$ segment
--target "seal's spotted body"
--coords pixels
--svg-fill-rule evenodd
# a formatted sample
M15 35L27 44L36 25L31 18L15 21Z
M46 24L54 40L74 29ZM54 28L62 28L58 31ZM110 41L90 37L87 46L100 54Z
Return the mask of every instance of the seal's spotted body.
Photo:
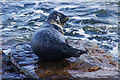
M51 13L48 18L47 22L36 31L31 38L31 44L32 48L35 53L39 58L40 59L46 61L57 61L61 60L65 58L68 58L73 56L76 57L80 55L81 54L85 53L86 52L82 50L78 50L73 48L66 43L65 40L62 29L63 29L65 22L68 21L68 17L61 13L56 11L55 11Z

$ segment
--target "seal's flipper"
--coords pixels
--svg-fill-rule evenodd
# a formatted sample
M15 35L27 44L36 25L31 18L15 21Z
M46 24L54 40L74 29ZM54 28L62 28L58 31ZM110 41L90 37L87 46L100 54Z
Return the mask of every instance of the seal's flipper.
M65 48L61 50L65 51L66 54L68 54L72 57L78 57L82 54L87 53L86 51L82 50L76 49L72 47L66 43L63 43L62 47Z

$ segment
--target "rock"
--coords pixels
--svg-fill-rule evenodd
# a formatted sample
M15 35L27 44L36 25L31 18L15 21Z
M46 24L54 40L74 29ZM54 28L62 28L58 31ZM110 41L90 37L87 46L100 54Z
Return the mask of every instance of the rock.
M6 73L2 75L2 80L18 80L25 79L27 77L21 74L15 73Z
M14 66L11 62L9 57L11 56L8 54L6 55L4 52L6 51L0 51L0 69L1 67L0 72L0 80L2 79L3 80L18 80L26 78L27 77L22 74L18 72L20 71L15 67L17 66Z
M2 54L1 56L2 51L0 51L0 80L2 79Z
M89 54L84 54L79 57L79 59L84 61L92 65L97 65L93 67L86 69L88 70L87 75L89 72L89 74L88 78L90 75L92 79L92 74L96 74L94 76L94 78L102 78L106 77L107 78L111 77L118 78L119 74L118 76L119 69L118 71L118 62L116 61L114 61L114 59L110 53L105 51L104 49L100 49L97 44L91 42L78 40L74 40L68 41L69 44L74 46L74 47L79 48L77 47L76 46L80 45L79 49L83 49L89 52L87 53ZM86 72L82 74L79 74L79 77L84 77L86 76ZM101 74L105 72L106 74L104 77L104 73L102 76ZM78 73L74 74L77 75L77 74Z
M19 69L19 71L24 73L26 77L27 79L28 77L36 80L37 79L41 79L62 80L60 79L68 80L77 79L75 80L79 79L100 78L105 78L109 79L110 77L113 79L118 78L118 74L117 76L118 70L118 62L113 59L112 55L108 52L104 51L104 50L99 48L97 44L91 42L78 40L67 40L68 44L73 46L75 48L85 50L89 53L81 55L79 58L72 57L58 62L50 62L38 61L38 57L33 53L30 45L26 43L23 44L23 43L15 45L12 49L10 57L11 62Z
M35 79L39 79L40 78L36 75L35 68L36 68L35 64L36 64L38 60L37 61L38 57L32 52L31 46L30 45L26 43L26 44L21 43L16 45L12 48L12 49L10 57L11 62L21 71L19 72L23 72L27 77Z

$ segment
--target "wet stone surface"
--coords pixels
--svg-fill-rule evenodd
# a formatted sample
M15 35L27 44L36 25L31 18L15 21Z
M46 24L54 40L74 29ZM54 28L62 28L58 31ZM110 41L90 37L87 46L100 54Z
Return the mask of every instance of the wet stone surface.
M5 63L4 67L7 66L13 66L9 70L2 73L3 75L3 79L24 79L37 80L37 79L48 80L72 80L77 79L75 80L84 79L100 78L113 79L117 79L118 77L118 62L114 61L112 56L107 52L102 49L99 48L97 44L86 41L76 40L67 40L68 44L69 44L76 48L88 51L88 53L86 54L81 55L79 58L72 57L58 62L50 62L38 61L38 58L32 51L30 44L24 43L25 44L21 43L16 45L11 49L10 56L10 61L9 65L3 61L4 65ZM12 72L9 71L13 68L15 70ZM11 74L13 76L11 77L10 77ZM7 75L8 75L10 76L8 77Z
M36 74L35 71L35 67L36 69L35 63L37 63L38 59L37 61L38 57L32 52L32 49L30 45L26 43L27 44L21 44L23 43L19 44L18 44L14 46L11 52L10 59L12 62L20 71L21 72L25 73L25 75L30 77L33 78L38 79L36 78L40 79L39 78Z
M3 79L29 79L27 78L34 80L41 79L46 80L62 80L60 79L66 80L79 79L104 78L111 78L113 79L118 78L118 63L115 61L114 61L112 56L107 52L97 46L97 44L86 41L76 40L68 40L67 42L75 48L76 48L88 51L88 52L89 53L81 55L79 58L70 57L72 58L67 59L57 62L50 62L38 61L38 57L33 53L30 45L26 43L21 43L16 45L11 49L10 56L10 60L8 59L9 61L6 61L7 59L3 59L3 70L4 70L2 74L3 74ZM4 55L3 58L4 58L8 57ZM2 52L1 53L2 55Z

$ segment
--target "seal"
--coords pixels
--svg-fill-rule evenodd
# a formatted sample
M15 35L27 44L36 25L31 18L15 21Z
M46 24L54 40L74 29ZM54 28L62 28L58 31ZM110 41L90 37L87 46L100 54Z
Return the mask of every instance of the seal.
M36 31L35 32L32 36L31 39L31 46L33 50L34 53L38 56L40 60L47 61L58 61L66 58L73 57L78 57L82 54L87 52L85 51L76 49L69 45L65 42L65 38L63 33L63 29L64 25L69 18L65 15L60 12L56 11L53 11L48 17L47 21Z

